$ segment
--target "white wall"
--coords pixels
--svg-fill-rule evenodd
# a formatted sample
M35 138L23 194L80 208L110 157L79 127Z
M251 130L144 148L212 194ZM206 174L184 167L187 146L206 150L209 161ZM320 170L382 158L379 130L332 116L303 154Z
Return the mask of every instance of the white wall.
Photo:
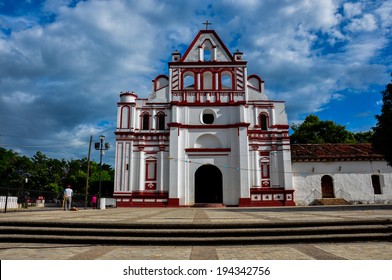
M297 204L308 204L315 198L320 198L321 190L321 176L328 175L333 178L335 197L340 197L352 202L371 203L383 203L392 202L392 168L382 161L352 161L350 162L293 162L292 164L294 195ZM381 195L375 195L371 180L371 175L381 175Z

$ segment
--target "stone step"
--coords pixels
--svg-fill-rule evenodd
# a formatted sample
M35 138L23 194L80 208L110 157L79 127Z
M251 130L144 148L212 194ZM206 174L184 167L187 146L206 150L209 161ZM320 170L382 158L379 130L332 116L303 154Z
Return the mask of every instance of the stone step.
M125 229L93 228L56 227L52 228L48 227L32 227L20 226L16 227L10 226L0 226L0 234L43 235L48 235L59 236L63 235L72 236L112 236L119 237L123 236L130 237L157 237L161 238L168 237L220 237L225 236L229 237L248 236L268 236L291 235L311 235L341 233L347 234L360 233L371 233L378 232L385 233L392 232L390 227L386 225L347 225L343 226L328 226L306 227L278 228L223 228L209 229L162 229L158 228L154 229Z
M391 241L391 233L358 233L354 234L333 234L311 235L272 236L242 236L233 238L227 237L167 237L163 238L149 237L139 237L87 236L67 236L63 235L59 236L47 235L0 234L0 242L14 243L18 242L23 243L45 243L68 244L89 244L112 245L228 245L251 244L265 244L272 243L276 244L283 243L322 242L342 242L365 241Z
M6 221L0 222L0 242L48 243L81 244L145 244L177 245L206 244L250 244L300 242L320 242L327 241L332 242L345 241L378 241L382 240L392 241L392 221L388 219L375 219L371 220L320 221L314 222L308 221L294 222L259 223L245 224L233 223L215 224L211 223L207 224L113 224L61 222L24 222Z

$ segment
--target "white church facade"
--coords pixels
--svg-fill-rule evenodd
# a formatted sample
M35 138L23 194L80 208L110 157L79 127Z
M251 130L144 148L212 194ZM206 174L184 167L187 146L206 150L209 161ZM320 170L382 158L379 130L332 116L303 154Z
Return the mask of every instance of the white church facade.
M201 30L183 55L176 51L172 55L172 60L169 64L169 76L159 75L152 82L152 94L146 99L139 98L134 92L121 93L118 109L116 136L116 169L114 194L118 206L189 206L202 203L215 203L230 206L273 206L294 205L291 171L290 144L288 133L289 129L284 101L270 101L264 93L264 81L257 75L248 75L247 64L240 51L231 54L214 30Z
M295 158L293 162L289 134L289 128L284 102L269 100L264 91L264 81L257 75L248 73L247 64L240 51L230 52L214 30L200 30L183 55L176 51L172 55L172 60L168 64L169 75L159 75L152 82L152 93L145 99L132 92L121 92L118 105L116 136L116 150L114 195L118 207L148 206L155 207L168 207L191 206L201 204L218 204L243 207L258 206L292 206L305 203L319 192L323 196L321 183L323 172L334 180L336 168L322 160L301 158L295 149ZM392 172L390 167L383 168L387 175L381 174L383 197L384 201L391 200ZM333 197L339 196L337 189L332 187ZM362 200L373 199L375 195L365 195ZM345 194L346 187L340 188L341 194ZM313 168L317 168L317 177Z

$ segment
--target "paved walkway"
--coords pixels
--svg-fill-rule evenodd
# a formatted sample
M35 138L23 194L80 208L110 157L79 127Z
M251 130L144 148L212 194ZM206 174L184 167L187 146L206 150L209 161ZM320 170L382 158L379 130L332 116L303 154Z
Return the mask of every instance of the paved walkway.
M256 260L260 259L271 260L310 260L314 259L333 260L345 259L356 260L392 260L392 242L359 242L357 243L323 243L272 245L224 246L105 246L49 244L0 243L0 259L5 260L64 260L68 259L77 260L130 260L134 259L143 260L200 260L236 260L249 259ZM8 220L19 221L74 221L86 223L193 223L224 223L233 222L244 223L257 222L331 220L384 219L392 219L392 207L319 207L315 208L287 207L285 208L123 208L99 210L62 211L61 209L41 210L31 209L14 212L0 213L0 221Z

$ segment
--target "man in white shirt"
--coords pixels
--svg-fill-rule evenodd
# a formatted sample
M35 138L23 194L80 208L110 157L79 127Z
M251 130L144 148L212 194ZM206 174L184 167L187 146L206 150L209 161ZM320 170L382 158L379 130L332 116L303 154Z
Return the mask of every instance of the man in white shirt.
M72 198L73 194L73 190L72 190L70 185L68 185L66 189L64 191L64 211L66 210L70 210L71 208Z

